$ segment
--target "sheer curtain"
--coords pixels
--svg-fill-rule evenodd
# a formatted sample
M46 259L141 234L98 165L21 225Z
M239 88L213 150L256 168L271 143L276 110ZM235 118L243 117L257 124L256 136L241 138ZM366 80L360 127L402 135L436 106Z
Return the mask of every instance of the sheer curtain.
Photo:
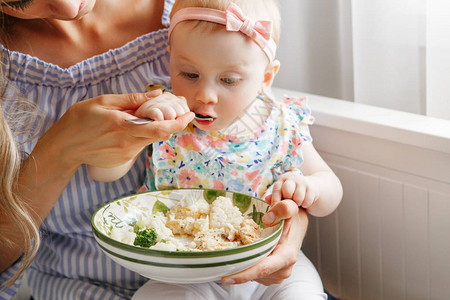
M399 1L385 0L281 0L283 20L281 42L278 53L281 64L280 73L275 82L276 86L298 90L305 92L434 117L450 119L450 0L403 0Z

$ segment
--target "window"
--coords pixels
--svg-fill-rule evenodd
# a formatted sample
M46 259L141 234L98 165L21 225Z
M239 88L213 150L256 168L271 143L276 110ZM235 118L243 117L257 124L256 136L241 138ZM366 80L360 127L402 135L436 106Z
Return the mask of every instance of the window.
M405 0L401 1L383 0L374 1L352 0L281 0L282 14L282 33L278 56L281 62L281 68L274 85L280 87L340 99L450 120L450 17L450 0Z

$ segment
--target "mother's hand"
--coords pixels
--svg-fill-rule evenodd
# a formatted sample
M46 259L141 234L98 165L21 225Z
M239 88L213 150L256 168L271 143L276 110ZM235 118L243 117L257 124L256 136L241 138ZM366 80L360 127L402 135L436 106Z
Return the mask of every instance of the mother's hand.
M290 276L306 232L308 221L308 217L305 211L297 206L296 202L289 200L281 201L273 205L263 218L263 222L270 227L278 224L281 219L285 219L282 235L279 242L271 254L255 265L241 272L222 278L222 284L238 284L253 280L265 285L278 284Z
M134 158L148 144L170 138L172 134L185 128L194 117L194 113L187 113L175 120L155 121L145 125L135 125L124 121L134 117L133 112L151 98L164 96L157 90L143 94L138 93L123 95L104 95L74 104L46 133L38 143L46 144L50 147L59 148L55 153L64 153L64 162L73 167L82 164L87 164L99 167L111 167L119 165Z

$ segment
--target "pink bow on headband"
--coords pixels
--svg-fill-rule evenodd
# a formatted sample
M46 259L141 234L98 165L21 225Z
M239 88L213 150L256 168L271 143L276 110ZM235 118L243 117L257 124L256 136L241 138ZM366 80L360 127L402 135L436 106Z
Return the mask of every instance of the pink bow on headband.
M277 45L271 37L272 31L272 21L260 20L255 22L250 18L245 16L240 8L235 3L231 2L230 3L225 11L201 7L189 7L181 9L175 13L172 17L168 33L170 38L171 33L177 24L183 21L194 20L206 21L221 24L226 26L227 31L241 32L253 40L264 52L270 61L274 61Z
M239 31L243 33L253 39L260 47L264 49L271 37L272 31L272 22L264 20L256 21L255 22L250 18L244 15L242 11L239 6L232 2L231 1L226 10L226 27L227 31Z

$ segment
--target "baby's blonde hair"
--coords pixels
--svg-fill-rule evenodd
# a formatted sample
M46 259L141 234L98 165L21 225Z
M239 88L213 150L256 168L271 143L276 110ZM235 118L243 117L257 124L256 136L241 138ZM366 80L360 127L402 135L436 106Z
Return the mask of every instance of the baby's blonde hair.
M245 15L255 20L267 20L272 21L273 27L272 38L278 46L280 35L280 28L281 18L279 4L278 0L177 0L174 5L171 13L171 17L178 11L183 8L190 7L202 7L215 9L225 11L231 1L240 7ZM223 26L207 22L199 21L191 21L194 22L200 22L210 24L210 26Z

